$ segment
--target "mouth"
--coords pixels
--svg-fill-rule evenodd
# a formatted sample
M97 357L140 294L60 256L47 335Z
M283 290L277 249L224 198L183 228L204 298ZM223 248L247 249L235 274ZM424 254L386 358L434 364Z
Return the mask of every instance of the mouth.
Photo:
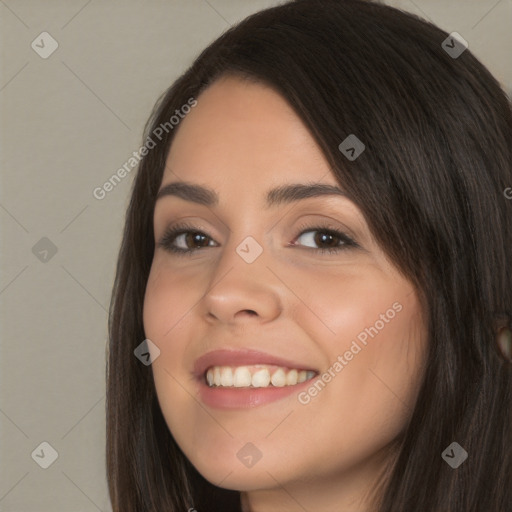
M212 366L205 371L204 380L210 388L214 387L229 388L254 388L285 387L297 385L312 379L317 375L317 372L310 370L304 370L297 368L290 368L282 366L257 364L248 366Z
M232 350L224 349L210 352L198 358L195 363L193 373L199 385L199 397L204 404L215 408L226 409L239 409L256 407L289 397L294 393L298 393L319 375L319 371L299 361L293 361L254 350Z

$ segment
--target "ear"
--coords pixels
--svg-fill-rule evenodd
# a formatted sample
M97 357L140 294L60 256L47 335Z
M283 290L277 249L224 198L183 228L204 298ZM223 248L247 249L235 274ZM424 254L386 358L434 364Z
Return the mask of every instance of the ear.
M512 322L508 316L503 316L498 319L497 325L497 333L496 340L499 351L504 359L512 364Z

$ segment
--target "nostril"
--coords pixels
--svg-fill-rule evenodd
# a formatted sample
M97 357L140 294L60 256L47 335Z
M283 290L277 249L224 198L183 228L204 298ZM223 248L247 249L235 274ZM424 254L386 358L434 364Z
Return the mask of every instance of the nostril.
M243 310L238 313L242 314L246 314L250 316L257 316L257 313L255 311L251 310Z

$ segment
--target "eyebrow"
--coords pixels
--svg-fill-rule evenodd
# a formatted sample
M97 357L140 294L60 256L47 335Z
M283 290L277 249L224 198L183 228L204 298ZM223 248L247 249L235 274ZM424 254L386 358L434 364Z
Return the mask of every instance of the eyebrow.
M312 184L289 184L280 186L272 189L267 192L266 201L267 208L276 207L276 206L308 198L329 195L348 197L339 187L324 183L314 183ZM156 200L166 196L174 196L188 201L207 206L215 206L219 204L219 196L214 190L201 185L191 183L182 181L178 181L167 184L160 189L157 195Z

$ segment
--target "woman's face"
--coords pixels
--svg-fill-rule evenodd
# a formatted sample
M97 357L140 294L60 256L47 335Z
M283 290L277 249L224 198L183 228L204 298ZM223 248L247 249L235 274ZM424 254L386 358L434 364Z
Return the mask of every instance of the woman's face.
M152 367L159 403L170 431L187 457L204 477L219 487L247 491L253 508L269 503L320 510L321 503L356 503L384 463L386 450L402 431L412 411L423 373L425 324L414 288L387 259L373 238L360 210L343 194L286 193L268 192L279 187L322 185L340 188L314 139L286 101L269 87L232 78L219 79L198 97L198 103L180 123L166 162L161 188L183 182L212 190L208 193L184 194L184 187L157 198L154 215L155 251L144 302L144 334L161 350ZM165 231L185 221L192 233L178 234L161 244ZM190 253L172 253L169 248L192 249Z

